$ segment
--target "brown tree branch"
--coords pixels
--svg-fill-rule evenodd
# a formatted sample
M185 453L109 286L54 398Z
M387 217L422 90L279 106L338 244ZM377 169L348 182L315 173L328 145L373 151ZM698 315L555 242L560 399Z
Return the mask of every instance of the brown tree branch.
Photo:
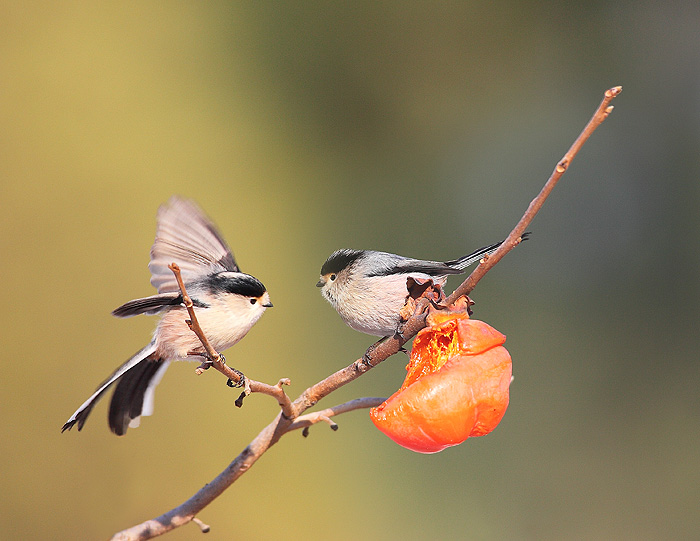
M184 503L161 516L118 533L112 538L120 540L143 540L155 537L194 520L197 514L216 498L251 467L263 453L273 445L287 432L344 412L352 402L302 417L302 413L335 390L353 381L377 364L399 351L403 345L425 326L425 309L430 302L425 299L419 299L413 314L404 324L401 334L381 340L367 351L371 356L371 363L361 358L304 391L291 405L290 415L280 413L233 461L223 472ZM610 103L621 91L621 87L614 87L606 92L603 100L591 119L572 146L559 163L538 196L532 201L526 212L499 249L489 257L484 259L462 284L447 298L446 303L452 303L458 298L472 291L480 279L509 251L515 246L538 211L583 144L612 110ZM360 399L363 407L372 407L366 404L374 404L373 399Z
M323 421L328 423L334 431L338 426L329 418L358 409L363 409L377 407L387 399L383 397L363 397L329 408L297 417L288 428L288 432L300 428L306 429L314 424Z
M245 389L236 402L237 406L241 407L243 397L253 392L266 394L276 398L284 415L290 419L293 414L291 402L282 387L291 383L290 379L286 378L281 379L276 385L271 385L246 378L239 372L226 365L223 357L211 345L198 322L192 301L188 294L182 278L179 266L175 263L171 263L168 267L174 274L182 295L184 304L188 312L190 318L187 322L191 330L196 334L206 351L209 359L201 364L195 373L200 374L211 366L223 374L230 380L239 383L243 382Z

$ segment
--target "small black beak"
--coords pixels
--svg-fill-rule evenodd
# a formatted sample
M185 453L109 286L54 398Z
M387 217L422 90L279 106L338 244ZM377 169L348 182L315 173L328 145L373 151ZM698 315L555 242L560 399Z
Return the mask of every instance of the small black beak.
M262 305L262 306L266 308L274 307L272 306L274 305L270 302L268 302Z
M325 282L321 279L317 282L316 287L323 287L325 284Z

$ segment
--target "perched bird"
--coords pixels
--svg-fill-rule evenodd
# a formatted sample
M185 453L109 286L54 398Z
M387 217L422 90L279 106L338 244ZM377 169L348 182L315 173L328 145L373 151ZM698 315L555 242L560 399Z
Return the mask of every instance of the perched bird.
M62 427L62 432L76 425L80 431L95 404L113 383L117 384L111 399L108 418L110 430L119 436L125 434L128 427L138 427L142 415L151 415L153 411L154 390L172 360L205 360L207 356L202 344L186 323L188 316L176 279L168 265L174 262L180 267L183 281L192 300L200 326L216 351L222 351L235 344L243 338L271 304L269 296L263 284L253 276L240 272L232 253L214 225L194 202L173 197L158 210L156 237L151 252L149 267L152 276L151 283L158 291L157 295L130 301L111 312L118 317L128 317L140 314L162 314L150 343L118 368L97 389L77 410Z
M407 279L411 277L420 281L429 279L443 287L449 275L464 273L467 267L493 252L500 246L500 242L477 250L456 260L441 262L419 260L379 251L342 249L334 252L323 264L317 285L323 295L337 311L345 323L357 331L379 337L394 336L401 320L399 313L408 298Z

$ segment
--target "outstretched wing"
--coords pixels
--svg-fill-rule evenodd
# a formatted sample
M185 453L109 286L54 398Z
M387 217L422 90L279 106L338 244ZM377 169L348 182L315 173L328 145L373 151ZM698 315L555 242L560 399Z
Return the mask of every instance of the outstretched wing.
M112 315L119 317L129 317L141 314L151 315L156 314L170 307L179 305L184 301L180 292L173 292L171 293L165 293L143 298L132 300L124 304L113 310Z
M193 201L187 200L174 196L158 210L156 237L151 252L149 267L151 274L151 283L160 293L179 292L175 278L168 265L174 262L181 268L183 280L187 283L214 272L232 271L240 272L231 251L214 224Z

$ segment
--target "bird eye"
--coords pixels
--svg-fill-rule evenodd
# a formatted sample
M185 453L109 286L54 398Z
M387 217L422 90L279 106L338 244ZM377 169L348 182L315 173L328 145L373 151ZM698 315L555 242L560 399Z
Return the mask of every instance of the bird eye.
M257 300L256 298L251 298L250 300L250 304L252 305L256 304Z
M335 281L336 277L337 277L336 274L331 274L329 277L331 281Z

